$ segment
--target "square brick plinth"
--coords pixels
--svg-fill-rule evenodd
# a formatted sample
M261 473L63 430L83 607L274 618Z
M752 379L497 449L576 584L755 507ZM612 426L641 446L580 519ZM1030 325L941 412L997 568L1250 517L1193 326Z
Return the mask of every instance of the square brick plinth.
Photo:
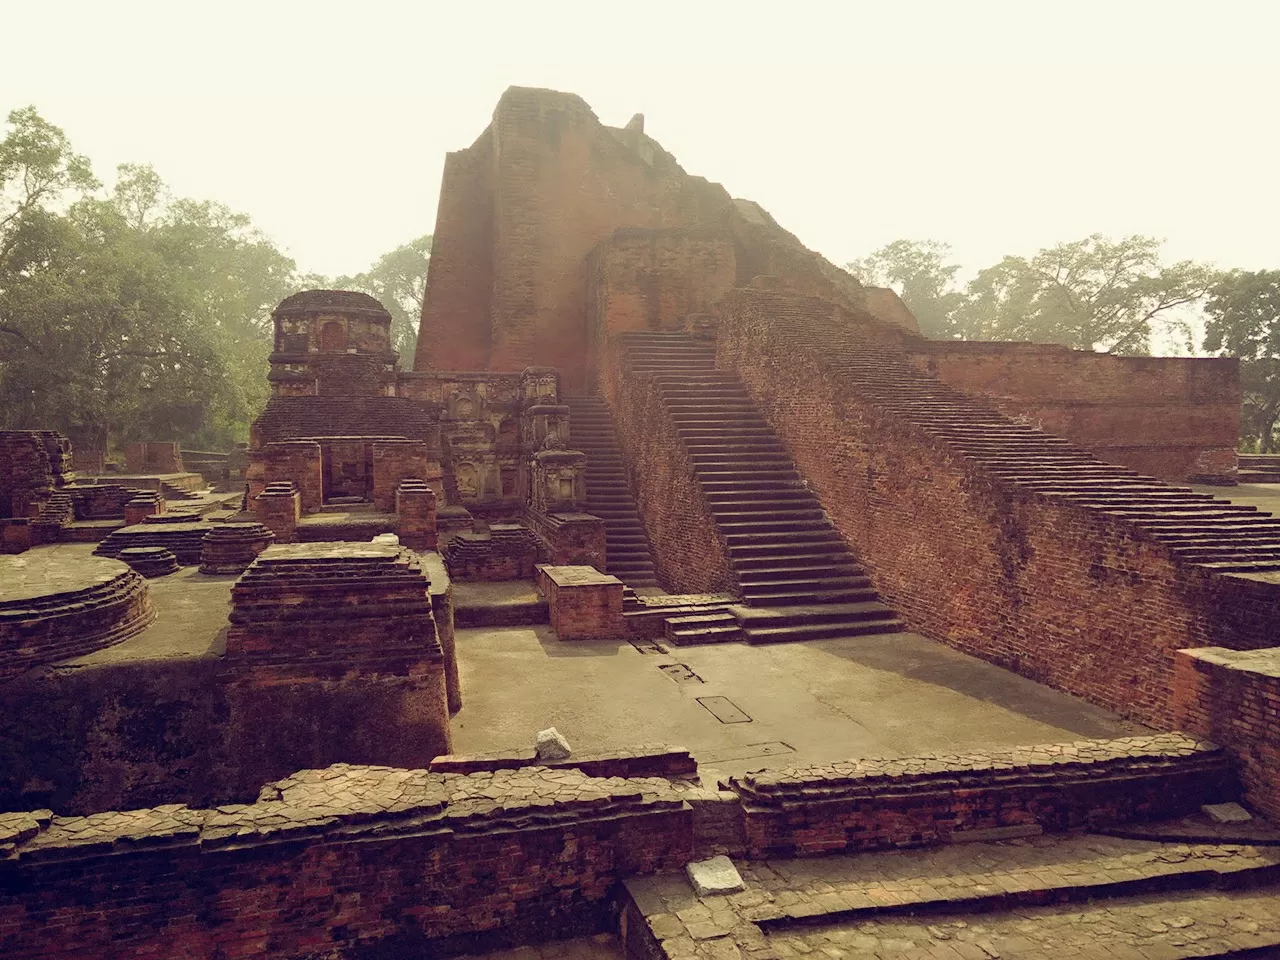
M625 638L627 632L622 613L623 582L616 577L602 573L590 566L570 566L538 565L535 585L547 600L551 625L560 640L569 641Z

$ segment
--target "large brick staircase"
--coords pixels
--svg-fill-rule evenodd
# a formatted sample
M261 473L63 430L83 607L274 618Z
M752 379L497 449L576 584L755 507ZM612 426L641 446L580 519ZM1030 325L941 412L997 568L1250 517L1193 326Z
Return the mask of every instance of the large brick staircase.
M1145 476L1125 467L1104 463L1066 440L1018 422L918 371L901 357L869 343L839 346L829 339L820 345L811 341L809 351L837 367L857 393L892 414L918 426L1007 483L1080 506L1102 511L1113 518L1140 527L1148 536L1167 547L1177 559L1221 573L1262 573L1280 569L1280 520L1252 506L1238 504Z
M563 399L570 409L570 436L573 447L587 454L586 480L587 492L586 512L604 519L606 534L606 572L616 576L631 588L658 585L650 550L626 473L608 407L599 396L581 395Z
M794 467L784 447L733 374L715 370L713 345L681 333L625 333L622 340L629 373L653 379L694 467L695 473L716 529L726 547L729 564L746 607L736 616L748 642L771 642L895 632L902 626L895 613L881 602L864 568L857 562ZM711 621L686 626L714 630ZM722 631L721 639L733 639L731 631Z

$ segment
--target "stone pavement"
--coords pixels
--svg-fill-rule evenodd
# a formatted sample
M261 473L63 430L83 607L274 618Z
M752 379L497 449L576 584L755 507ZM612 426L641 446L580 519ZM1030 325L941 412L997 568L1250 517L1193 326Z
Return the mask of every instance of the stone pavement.
M624 960L625 956L621 944L613 934L601 934L594 936L498 951L478 955L481 960Z
M1064 929L1069 929L1081 956L1113 956L1089 951L1116 937L1125 944L1176 949L1214 938L1255 937L1280 944L1280 890L1273 886L1266 896L1241 892L1161 893L1189 888L1275 884L1280 878L1280 848L1235 844L1162 843L1085 834L944 846L912 851L737 863L747 890L725 897L697 897L683 876L674 874L631 879L626 887L666 956L674 958L746 957L764 960L812 955L816 957L913 957L946 960L1070 955L1049 950ZM1223 932L1187 934L1183 917L1219 917ZM1090 902L1084 909L1042 905L1066 900ZM1192 956L1196 953L1152 953L1133 957ZM1057 918L1089 916L1083 927ZM1180 898L1197 900L1196 910L1178 905Z
M998 960L1055 960L1069 958L1108 960L1178 960L1189 957L1219 956L1235 951L1275 949L1249 956L1280 956L1280 886L1248 891L1192 892L1162 897L1131 897L1076 906L1030 907L987 915L961 917L953 915L841 924L794 930L767 938L774 957L822 960Z

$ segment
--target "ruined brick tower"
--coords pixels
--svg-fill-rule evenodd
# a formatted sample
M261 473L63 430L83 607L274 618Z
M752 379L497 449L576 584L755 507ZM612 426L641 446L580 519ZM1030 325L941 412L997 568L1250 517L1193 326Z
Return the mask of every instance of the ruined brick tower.
M689 315L707 312L719 296L761 274L784 274L797 288L847 306L868 305L857 281L799 243L755 203L733 199L721 185L688 174L644 129L639 115L623 129L604 126L579 96L546 90L511 88L502 96L489 126L472 146L446 157L415 370L517 370L533 364L559 367L566 392L586 383L593 337L588 305L611 301L627 315L618 322L636 329L664 328ZM871 298L898 322L914 327L914 321L901 306L892 314L892 294Z

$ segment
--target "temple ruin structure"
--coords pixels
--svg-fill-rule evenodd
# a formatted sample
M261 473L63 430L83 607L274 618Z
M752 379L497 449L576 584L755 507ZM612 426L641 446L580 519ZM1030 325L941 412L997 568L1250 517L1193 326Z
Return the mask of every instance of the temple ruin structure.
M1280 948L1280 521L1238 488L1239 367L1234 359L1125 358L1038 344L929 341L894 291L866 286L804 245L759 206L683 169L636 118L608 127L575 94L512 87L477 140L446 158L413 370L400 370L385 306L362 292L308 289L275 308L268 399L243 450L185 453L172 443L131 444L124 475L77 476L66 436L38 430L0 436L0 957L441 958L543 944L540 955L721 960L850 957L1262 956ZM193 463L244 489L197 489L184 479ZM1250 461L1250 484L1280 479Z

